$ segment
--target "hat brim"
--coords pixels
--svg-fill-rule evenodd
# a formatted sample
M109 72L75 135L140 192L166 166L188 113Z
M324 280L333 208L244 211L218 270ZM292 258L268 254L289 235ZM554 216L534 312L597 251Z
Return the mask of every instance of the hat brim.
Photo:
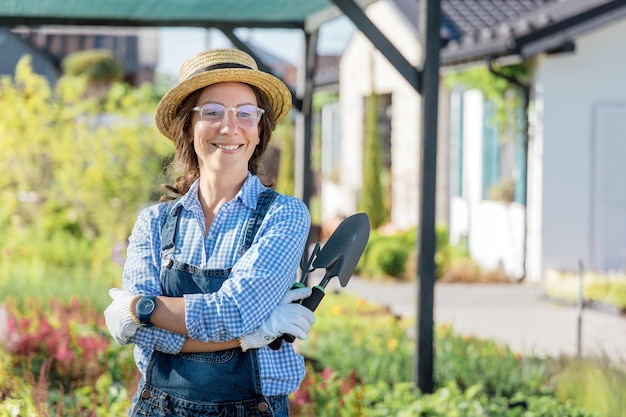
M193 92L211 85L226 82L240 82L255 86L266 96L273 109L276 125L287 116L291 107L292 99L291 93L283 82L271 74L256 70L239 68L225 68L223 69L216 69L195 75L178 84L168 91L158 104L155 115L156 125L160 132L171 140L175 137L176 133L169 130L178 108L184 99Z

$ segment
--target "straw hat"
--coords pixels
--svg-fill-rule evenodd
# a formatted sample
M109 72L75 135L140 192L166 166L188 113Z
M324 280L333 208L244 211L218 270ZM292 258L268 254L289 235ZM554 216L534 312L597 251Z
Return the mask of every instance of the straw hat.
M174 137L176 132L170 132L169 128L179 106L188 95L197 90L217 83L228 82L240 82L255 86L264 94L272 106L277 124L287 115L291 107L292 99L291 94L285 84L279 79L268 73L259 71L256 63L252 57L241 51L233 49L212 49L201 52L188 60L182 65L179 74L179 83L167 92L158 104L155 116L156 124L161 133L170 139Z

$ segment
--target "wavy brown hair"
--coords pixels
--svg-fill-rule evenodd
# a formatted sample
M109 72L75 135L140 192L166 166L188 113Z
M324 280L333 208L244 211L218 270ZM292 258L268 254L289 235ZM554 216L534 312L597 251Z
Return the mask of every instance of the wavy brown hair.
M204 88L195 91L185 98L178 108L175 116L172 121L172 129L179 133L172 139L176 150L175 157L167 169L175 178L173 184L162 184L161 186L165 191L165 193L160 200L171 200L183 195L187 192L192 184L200 175L198 159L194 147L193 141L188 141L191 129L191 121L192 109L195 105ZM252 89L257 99L257 106L265 110L259 122L261 128L259 136L260 140L253 153L248 163L248 170L253 174L259 177L264 185L269 187L273 185L265 176L263 170L262 159L267 148L273 132L276 126L274 113L269 101L263 93L254 86L246 84Z

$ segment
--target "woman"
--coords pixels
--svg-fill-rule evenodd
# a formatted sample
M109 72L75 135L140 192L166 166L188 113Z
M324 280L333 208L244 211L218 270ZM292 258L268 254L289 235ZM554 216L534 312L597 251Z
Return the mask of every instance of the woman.
M315 319L311 312L293 301L309 297L310 288L291 290L309 230L310 217L306 206L300 200L271 191L259 180L260 159L267 147L273 129L289 112L292 97L285 85L275 76L259 71L253 58L238 50L220 49L201 52L184 63L180 71L180 81L160 101L156 113L157 128L176 146L175 166L179 175L167 189L176 199L172 202L155 205L142 211L131 234L123 276L123 290L111 289L113 301L105 312L107 326L117 341L135 344L135 358L142 375L129 415L196 416L289 416L287 396L296 389L304 376L304 362L289 343L284 343L277 351L265 346L285 332L304 339Z

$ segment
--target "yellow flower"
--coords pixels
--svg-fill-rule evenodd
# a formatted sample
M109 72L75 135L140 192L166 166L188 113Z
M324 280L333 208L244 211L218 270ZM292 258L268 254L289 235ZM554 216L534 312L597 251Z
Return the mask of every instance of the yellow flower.
M394 338L389 338L387 341L387 347L390 352L393 352L397 349L398 345L398 340Z
M330 313L331 315L337 317L335 316L340 316L342 311L341 307L337 306L332 306L330 309Z

